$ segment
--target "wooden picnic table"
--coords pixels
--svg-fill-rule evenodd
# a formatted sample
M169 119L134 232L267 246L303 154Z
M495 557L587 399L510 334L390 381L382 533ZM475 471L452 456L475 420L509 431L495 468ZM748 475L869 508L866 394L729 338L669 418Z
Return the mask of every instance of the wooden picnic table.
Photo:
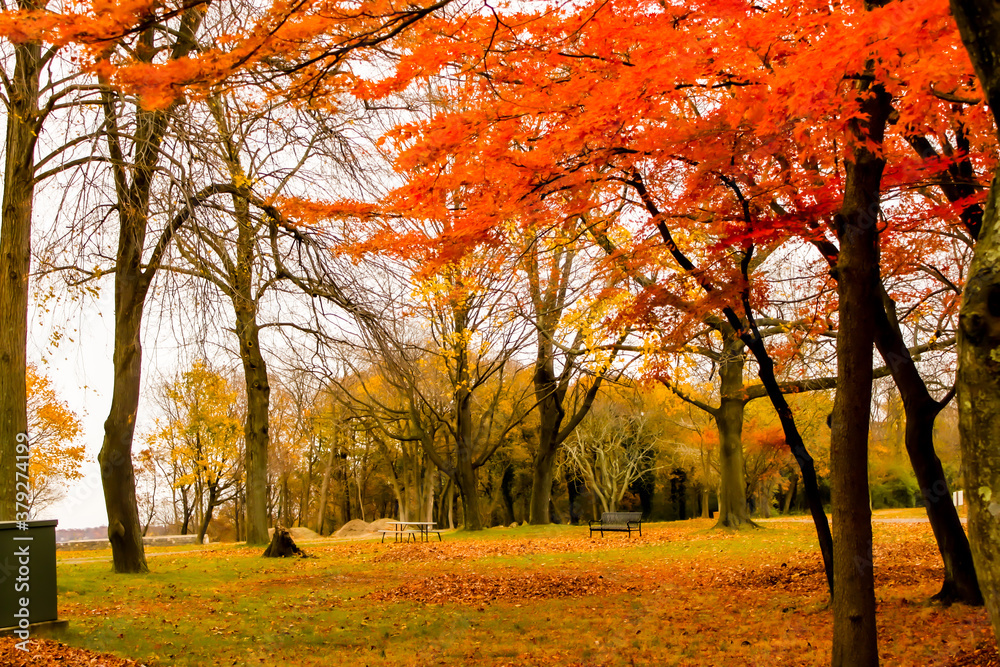
M408 541L412 538L415 542L419 537L422 541L428 541L431 533L436 534L441 542L441 531L433 529L435 522L429 521L393 521L389 524L394 527L389 530L381 530L383 543L386 534L393 534L396 542L400 542L404 540Z

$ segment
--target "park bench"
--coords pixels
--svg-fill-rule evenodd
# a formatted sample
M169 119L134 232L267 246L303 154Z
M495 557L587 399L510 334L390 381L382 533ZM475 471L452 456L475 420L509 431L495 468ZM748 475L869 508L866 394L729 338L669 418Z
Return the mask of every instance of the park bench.
M637 530L641 537L641 512L604 512L598 521L589 521L590 535L592 538L594 531L599 531L603 537L604 531L619 532L626 532L630 537L633 530Z

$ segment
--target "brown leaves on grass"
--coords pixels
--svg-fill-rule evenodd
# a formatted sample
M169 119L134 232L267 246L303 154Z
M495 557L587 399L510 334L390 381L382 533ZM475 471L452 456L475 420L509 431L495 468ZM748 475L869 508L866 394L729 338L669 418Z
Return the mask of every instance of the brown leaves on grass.
M511 539L484 541L473 541L469 540L449 542L383 545L388 549L373 559L373 563L408 563L461 560L466 561L494 557L512 557L542 554L602 552L612 549L635 548L669 541L664 535L652 538L634 536L630 538L560 538L538 539Z
M753 568L740 567L710 570L710 576L700 577L699 585L713 588L720 587L761 590L780 590L792 593L810 593L822 590L827 586L822 563L794 564L783 563L779 565L759 565Z
M30 639L29 651L22 651L16 647L18 640L12 637L0 637L0 665L7 667L42 667L56 665L63 667L143 667L142 663L117 657L109 654L97 653L88 650L71 647L56 641L44 639Z
M391 602L406 601L434 604L445 603L486 604L503 601L541 600L555 598L575 598L596 595L606 595L638 590L638 586L610 580L598 574L544 574L540 573L501 575L446 574L405 583L393 589L373 592L365 597L370 600Z
M975 649L961 652L950 662L948 667L1000 667L1000 658L995 641L987 641L978 645Z

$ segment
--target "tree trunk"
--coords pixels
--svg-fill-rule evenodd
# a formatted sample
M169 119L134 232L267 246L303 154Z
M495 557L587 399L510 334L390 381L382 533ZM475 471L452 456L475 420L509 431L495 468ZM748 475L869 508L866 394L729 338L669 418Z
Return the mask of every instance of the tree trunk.
M725 346L723 353L724 357L719 367L721 404L714 416L718 430L720 443L719 455L720 486L718 527L738 528L751 522L747 512L745 475L742 442L742 435L745 401L743 394L743 370L745 358L743 351L743 343L733 336L729 328L724 333Z
M906 422L904 440L906 449L920 487L925 506L944 564L944 580L941 590L933 597L946 602L962 601L967 604L978 605L983 603L970 546L950 493L941 463L934 449L933 430L935 419L947 402L935 401L928 391L904 342L895 317L895 306L882 289L882 297L885 309L877 314L876 345L891 372L902 399Z
M210 484L207 502L203 519L199 527L198 536L198 544L204 544L204 539L213 516L214 510L216 506L218 495L218 490L215 484Z
M144 295L136 263L131 270L119 259L119 267L115 274L115 321L114 378L111 406L105 425L105 435L102 448L98 456L108 517L108 535L111 543L114 568L116 573L139 573L148 571L141 535L135 489L135 478L131 455L131 450L141 386L141 355L140 334Z
M288 480L289 473L285 472L282 476L280 482L280 496L279 519L277 522L290 527L294 525L293 517L290 516L291 512L291 505L290 492Z
M537 317L539 329L533 381L539 419L538 432L538 448L533 459L533 473L529 511L529 524L538 525L550 523L549 506L554 475L556 454L559 446L559 432L565 412L562 406L565 390L556 380L554 368L554 352L551 337L554 324L547 314L540 312ZM535 299L535 308L540 311L545 308L539 293Z
M243 525L240 520L242 509L240 499L240 493L238 488L234 491L233 498L233 518L234 522L235 542L245 541L242 537L243 529Z
M551 420L555 416L545 413L540 403L539 410L540 425L538 429L539 439L539 446L533 460L533 469L532 486L529 509L529 523L535 525L550 524L549 505L554 476L557 447L554 442L555 433L553 429L558 430L558 422L554 425L546 425L546 420ZM561 421L561 408L558 420Z
M34 190L35 152L38 130L38 111L41 47L39 43L14 44L14 76L6 88L9 97L6 121L5 165L0 230L0 360L0 515L0 520L16 520L18 510L26 512L26 508L16 508L17 444L27 440L26 369L27 303L30 263L31 222ZM20 6L26 9L38 8L35 2L21 2Z
M792 473L791 482L788 490L786 493L785 499L782 510L782 514L786 515L790 512L792 504L794 500L798 484L798 475Z
M268 544L267 493L267 474L269 441L268 426L269 395L270 391L266 364L259 346L259 327L256 320L256 306L251 302L245 302L242 307L236 302L236 324L247 392L247 410L245 430L246 520L247 544Z
M817 538L822 556L829 589L832 597L834 582L834 549L831 528L822 503L814 462L806 447L796 424L791 410L777 382L774 372L774 363L764 346L763 341L759 337L749 341L748 345L758 363L758 375L779 417L786 442L795 460L801 477L804 495L817 533ZM748 299L743 304L749 320L751 314ZM735 312L729 316L735 320Z
M237 226L236 264L228 273L229 288L227 292L234 307L236 328L247 393L247 410L245 428L245 440L246 524L248 544L268 544L267 476L269 441L269 397L270 391L267 367L259 344L258 302L259 294L255 295L253 282L256 259L256 229L245 197L232 195ZM219 97L210 97L208 105L218 128L225 152L227 168L235 186L242 187L248 180L241 163L239 149L234 140ZM282 520L287 523L287 505L281 505Z
M468 530L483 530L483 525L480 510L479 493L477 485L476 472L472 465L471 455L467 448L459 448L457 459L456 474L456 482L460 492L462 501L464 528Z
M983 601L970 545L951 495L940 460L934 451L933 432L935 418L941 408L934 400L926 405L907 408L905 442L922 494L927 514L941 554L945 570L942 588L933 598L947 602L958 601L972 605L982 605Z
M473 458L471 395L460 383L468 382L468 376L463 376L455 393L456 415L456 457L455 480L462 497L464 529L474 531L483 529L479 494ZM464 364L468 361L459 361Z
M305 526L308 519L308 515L309 503L311 495L311 485L313 481L314 455L311 446L308 455L308 466L306 471L302 478L303 487L299 507L299 524Z
M346 450L340 450L341 466L340 466L343 488L343 494L341 497L341 503L343 518L343 524L348 522L352 519L350 486L349 465L349 460Z
M144 270L143 259L147 235L150 196L160 159L160 148L167 125L167 111L137 108L132 150L127 153L122 142L124 136L119 125L118 96L105 75L99 75L106 138L114 181L119 222L115 270L115 312L114 377L111 406L105 425L105 437L98 459L101 466L114 568L117 573L139 573L148 571L142 544L131 455L141 382L141 323L145 299L159 260L155 252ZM194 46L193 36L199 28L203 14L200 8L185 10L169 56L173 59L186 57ZM151 48L156 28L150 27L139 37L144 47L136 52L149 62L159 50ZM161 253L173 235L165 230L156 245Z
M335 444L331 442L321 488L320 496L315 517L315 523L314 530L322 536L330 483L336 448Z
M872 545L871 513L868 484L868 438L873 376L872 367L876 310L882 307L876 287L879 281L878 220L880 209L880 187L884 160L867 148L868 143L881 145L892 99L880 86L876 86L867 98L858 98L865 120L852 120L851 129L855 143L852 160L845 163L846 178L843 204L835 220L840 247L838 262L839 330L837 341L838 378L832 425L831 448L831 481L833 504L834 583L833 604L834 618L833 667L870 667L878 664Z
M1000 345L1000 234L997 229L1000 191L1000 172L991 187L982 230L963 295L960 319L957 389L962 457L962 471L968 506L968 529L978 580L993 624L995 636L1000 637L1000 541L1000 443Z
M180 535L187 535L189 530L190 521L192 514L192 509L188 503L187 489L186 487L181 490L182 507L183 521L180 528Z
M435 501L436 477L437 470L429 468L425 471L424 478L424 485L425 493L423 509L423 521L433 521Z
M1000 556L997 552L1000 535L1000 425L1000 314L1000 174L1000 168L994 173L981 231L963 294L958 337L958 360L957 389L964 482L968 503L968 531L978 578L996 637L1000 638ZM951 0L952 11L998 127L1000 129L1000 6L988 0Z
M454 514L454 492L456 487L450 477L446 495L446 502L448 526L449 529L454 529L455 525Z

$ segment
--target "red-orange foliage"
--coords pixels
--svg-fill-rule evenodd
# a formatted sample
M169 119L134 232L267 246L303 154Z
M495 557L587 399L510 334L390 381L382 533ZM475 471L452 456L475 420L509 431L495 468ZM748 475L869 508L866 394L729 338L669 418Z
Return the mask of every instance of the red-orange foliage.
M832 214L841 204L848 122L859 113L854 85L859 62L875 61L874 75L893 96L897 113L886 146L892 150L885 180L884 274L892 279L914 274L918 258L953 252L944 236L927 232L957 225L958 215L974 198L951 203L928 188L967 157L976 174L988 170L994 141L946 2L897 3L866 13L853 3L781 2L763 7L741 2L664 4L635 0L580 5L577 10L469 17L459 34L431 20L421 25L394 76L363 90L373 95L398 88L404 75L426 77L436 73L432 118L401 124L386 137L406 183L382 203L386 211L440 221L439 231L432 237L396 232L395 221L366 217L367 249L381 248L444 263L482 243L504 243L506 225L545 225L583 214L617 241L624 261L643 267L663 265L663 246L653 227L662 222L703 274L676 271L642 294L631 317L639 319L663 306L716 309L725 291L696 307L702 280L724 288L742 282L730 252L753 243L765 251L795 238L808 243L831 239ZM896 296L909 303L928 296L935 287L906 281ZM939 157L921 158L908 144L913 137L930 137ZM767 287L755 283L754 306L766 304ZM946 296L942 308L953 308L953 297Z

